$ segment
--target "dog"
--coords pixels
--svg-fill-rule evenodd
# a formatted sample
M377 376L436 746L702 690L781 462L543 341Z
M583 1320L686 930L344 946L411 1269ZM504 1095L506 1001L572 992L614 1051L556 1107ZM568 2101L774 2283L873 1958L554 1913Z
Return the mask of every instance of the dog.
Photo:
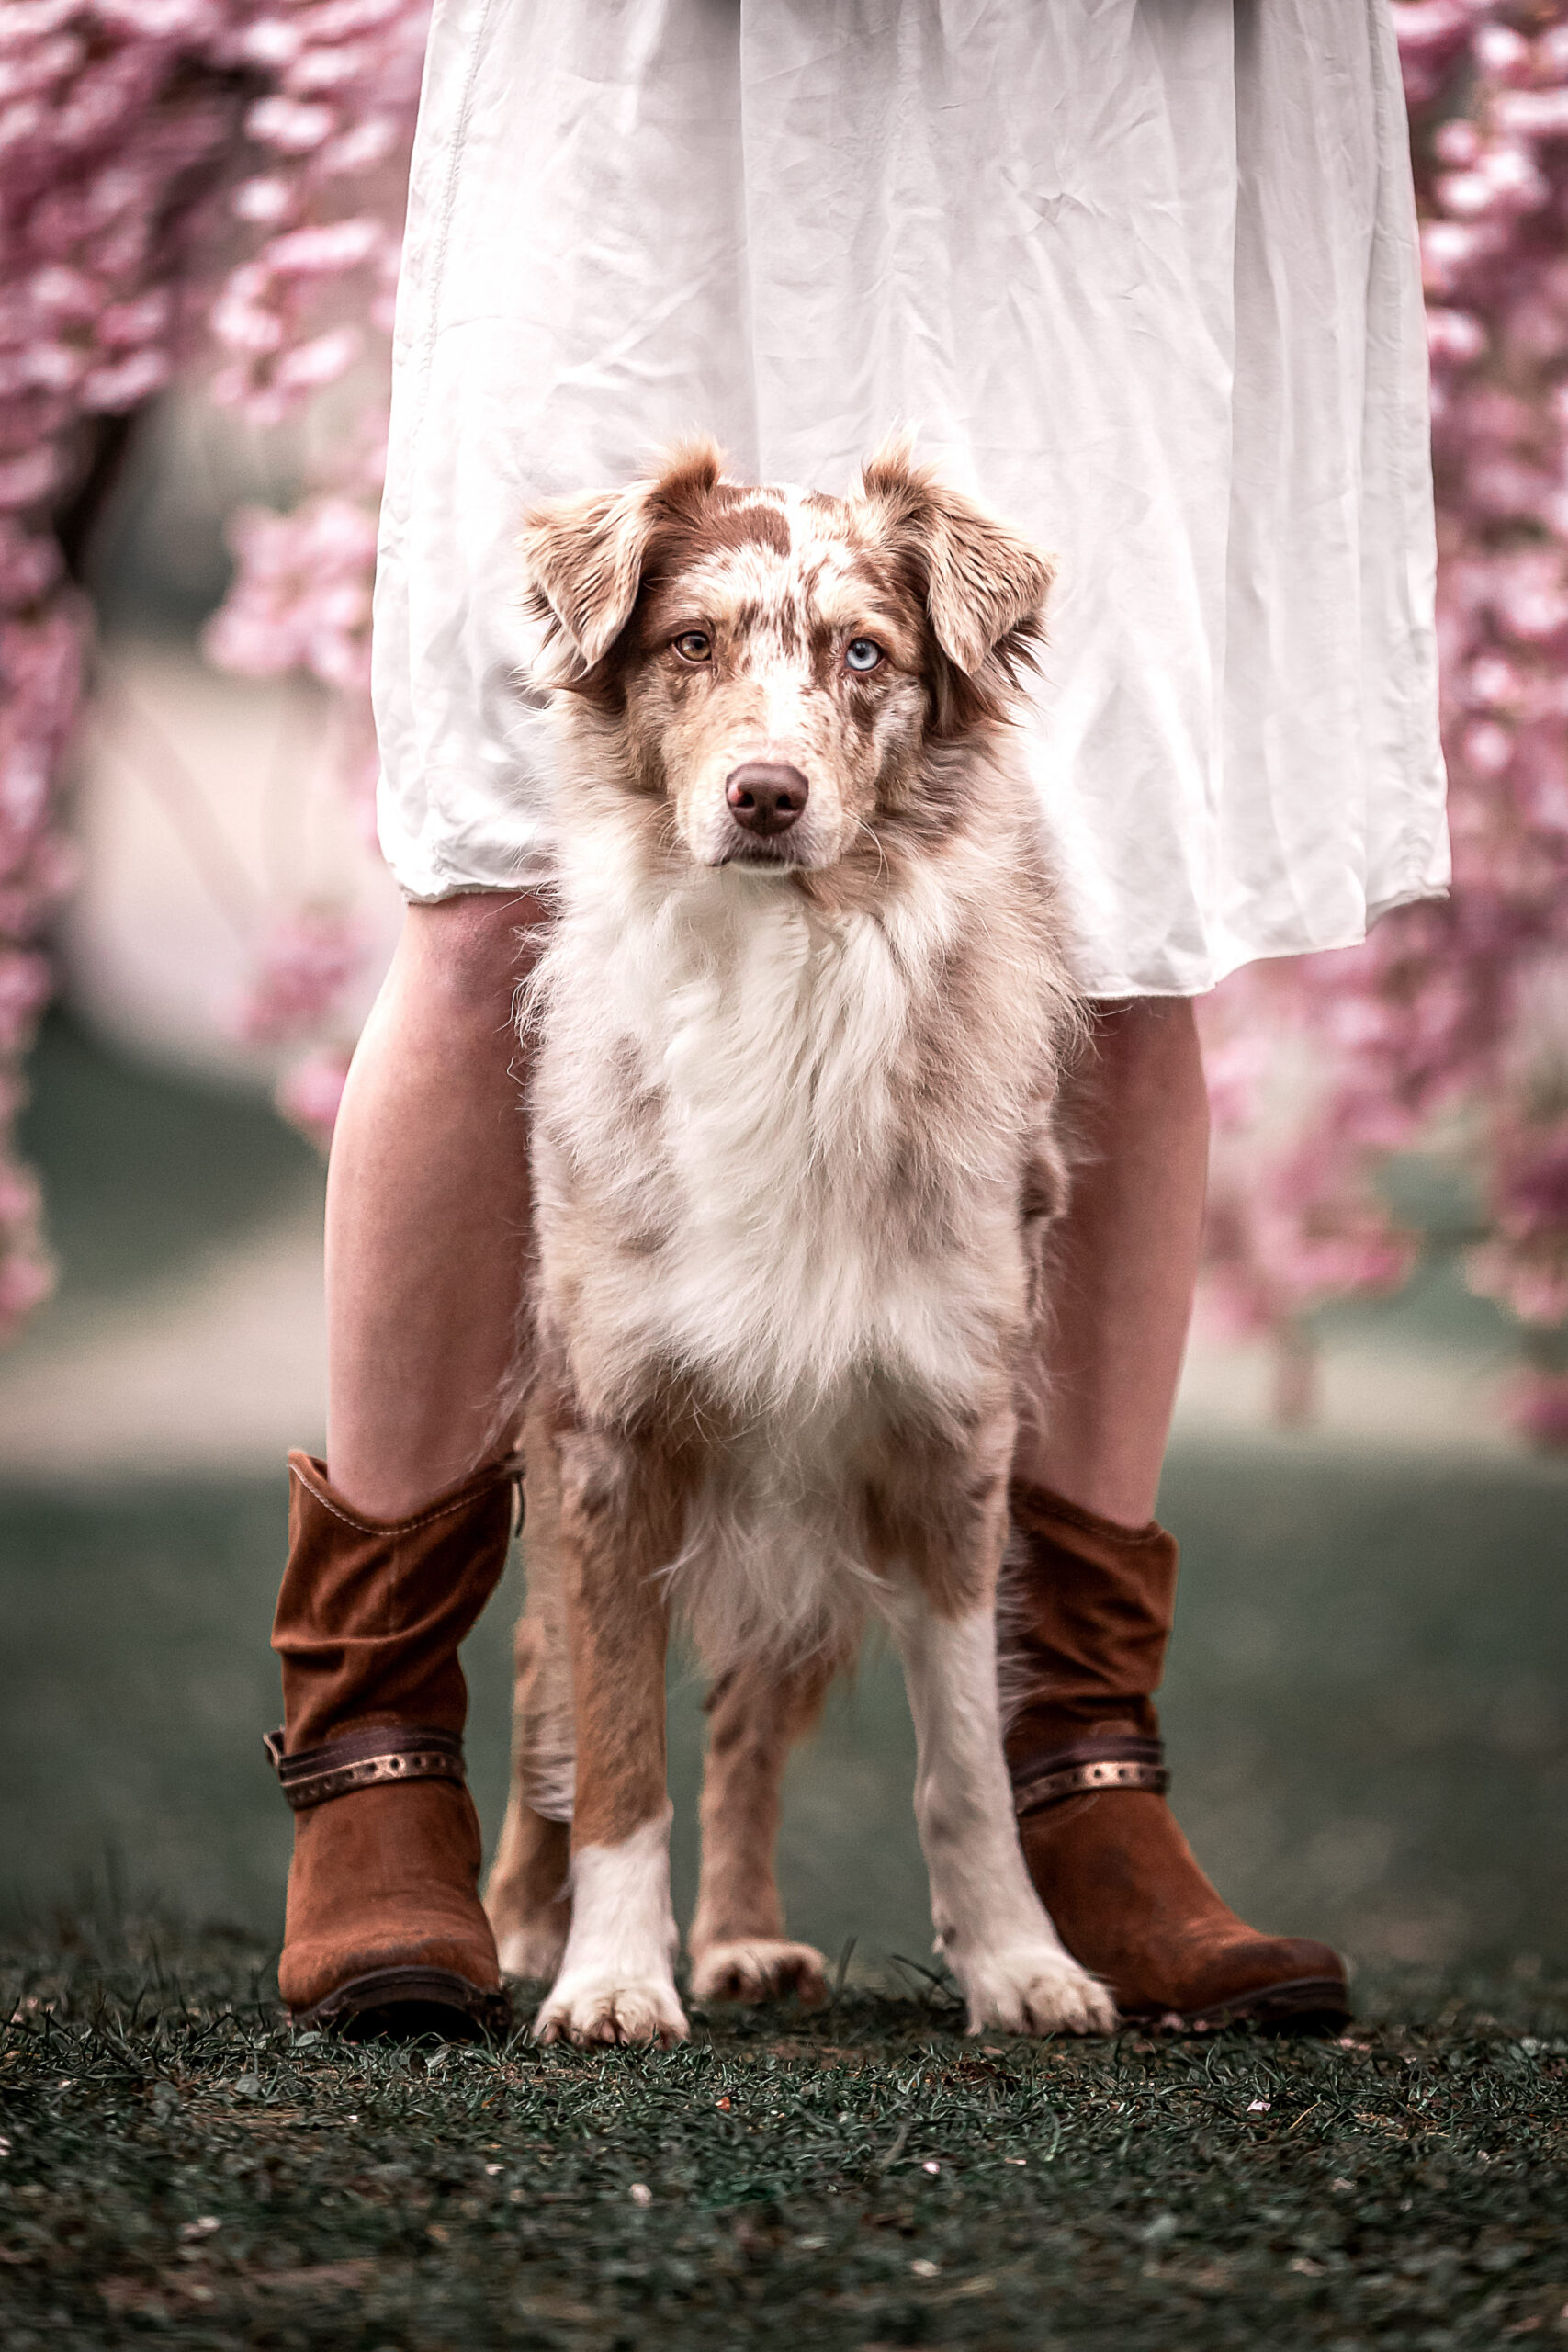
M548 504L528 517L521 549L557 742L556 916L527 989L536 1238L533 1384L524 1418L530 1594L518 1634L513 1790L486 1899L509 1973L554 1980L534 2030L581 2043L682 2039L669 1880L664 1709L667 1626L677 1611L714 1677L700 1897L691 1936L694 1996L821 1996L822 1956L786 1939L772 1865L783 1763L874 1617L901 1653L919 1751L915 1798L939 1951L964 1990L971 2030L1103 2031L1115 2021L1110 1996L1063 1948L1023 1870L1001 1749L995 1625L1019 1375L1037 1318L1041 1238L1066 1184L1055 1094L1079 1031L1047 844L1010 721L1043 628L1049 561L920 466L901 440L876 454L845 499L730 481L711 444L684 445L633 486Z

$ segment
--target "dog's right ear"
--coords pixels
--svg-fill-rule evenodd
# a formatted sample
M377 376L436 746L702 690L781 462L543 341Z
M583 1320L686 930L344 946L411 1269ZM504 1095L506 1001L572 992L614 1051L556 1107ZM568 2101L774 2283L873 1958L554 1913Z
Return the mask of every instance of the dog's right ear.
M545 627L545 641L534 672L540 685L576 686L599 664L630 618L639 587L652 524L646 481L619 491L582 494L535 509L526 518L520 544L525 570L525 596L529 616Z
M716 447L705 440L674 448L653 475L618 491L584 493L539 507L527 515L519 544L525 570L525 605L530 617L545 626L545 643L534 672L540 685L578 688L604 659L631 617L656 532L717 486L723 463Z

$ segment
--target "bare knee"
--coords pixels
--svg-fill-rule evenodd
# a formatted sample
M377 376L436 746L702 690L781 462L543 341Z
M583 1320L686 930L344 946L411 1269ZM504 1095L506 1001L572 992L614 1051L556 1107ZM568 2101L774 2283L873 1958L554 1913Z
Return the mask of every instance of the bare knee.
M514 990L536 959L547 915L536 894L485 891L463 894L430 905L410 905L393 966L398 983L416 988L428 1004L461 1020L494 1018L503 1024L510 1019Z
M1091 1036L1077 1078L1087 1104L1119 1125L1124 1120L1207 1128L1207 1098L1194 1002L1187 998L1137 998L1122 1001L1099 1001L1090 1007Z
M1123 1000L1098 1000L1089 1007L1094 1057L1107 1068L1190 1059L1200 1052L1194 1000L1177 997L1141 997Z

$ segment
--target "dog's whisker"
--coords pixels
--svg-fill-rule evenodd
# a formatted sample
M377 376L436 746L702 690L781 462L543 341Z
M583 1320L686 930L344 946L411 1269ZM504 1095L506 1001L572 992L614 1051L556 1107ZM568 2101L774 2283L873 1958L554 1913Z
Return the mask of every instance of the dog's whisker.
M880 837L870 822L863 819L858 829L870 839L877 854L879 876L886 874L887 867L887 858Z

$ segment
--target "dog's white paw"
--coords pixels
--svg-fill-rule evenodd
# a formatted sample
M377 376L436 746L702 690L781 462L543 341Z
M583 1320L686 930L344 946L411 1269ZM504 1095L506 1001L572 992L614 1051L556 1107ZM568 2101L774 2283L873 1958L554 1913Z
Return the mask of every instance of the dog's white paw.
M689 2028L671 1979L650 1977L626 1979L584 1973L564 1976L555 1986L535 2020L534 2038L543 2042L565 2041L579 2046L657 2042L665 2046L687 2038Z
M962 1963L954 1957L953 1964L966 1996L971 2033L992 2028L1030 2036L1055 2033L1110 2033L1119 2021L1111 1992L1060 1948L1044 1943L975 1954Z
M803 1943L761 1938L712 1944L693 1961L692 1994L694 2000L748 2003L775 1998L793 1990L807 2006L819 2005L826 1997L826 1962L819 1951Z
M566 1945L566 1928L543 1920L536 1920L504 1930L497 1928L498 1958L502 1973L509 1977L536 1982L550 1982L559 1969Z

